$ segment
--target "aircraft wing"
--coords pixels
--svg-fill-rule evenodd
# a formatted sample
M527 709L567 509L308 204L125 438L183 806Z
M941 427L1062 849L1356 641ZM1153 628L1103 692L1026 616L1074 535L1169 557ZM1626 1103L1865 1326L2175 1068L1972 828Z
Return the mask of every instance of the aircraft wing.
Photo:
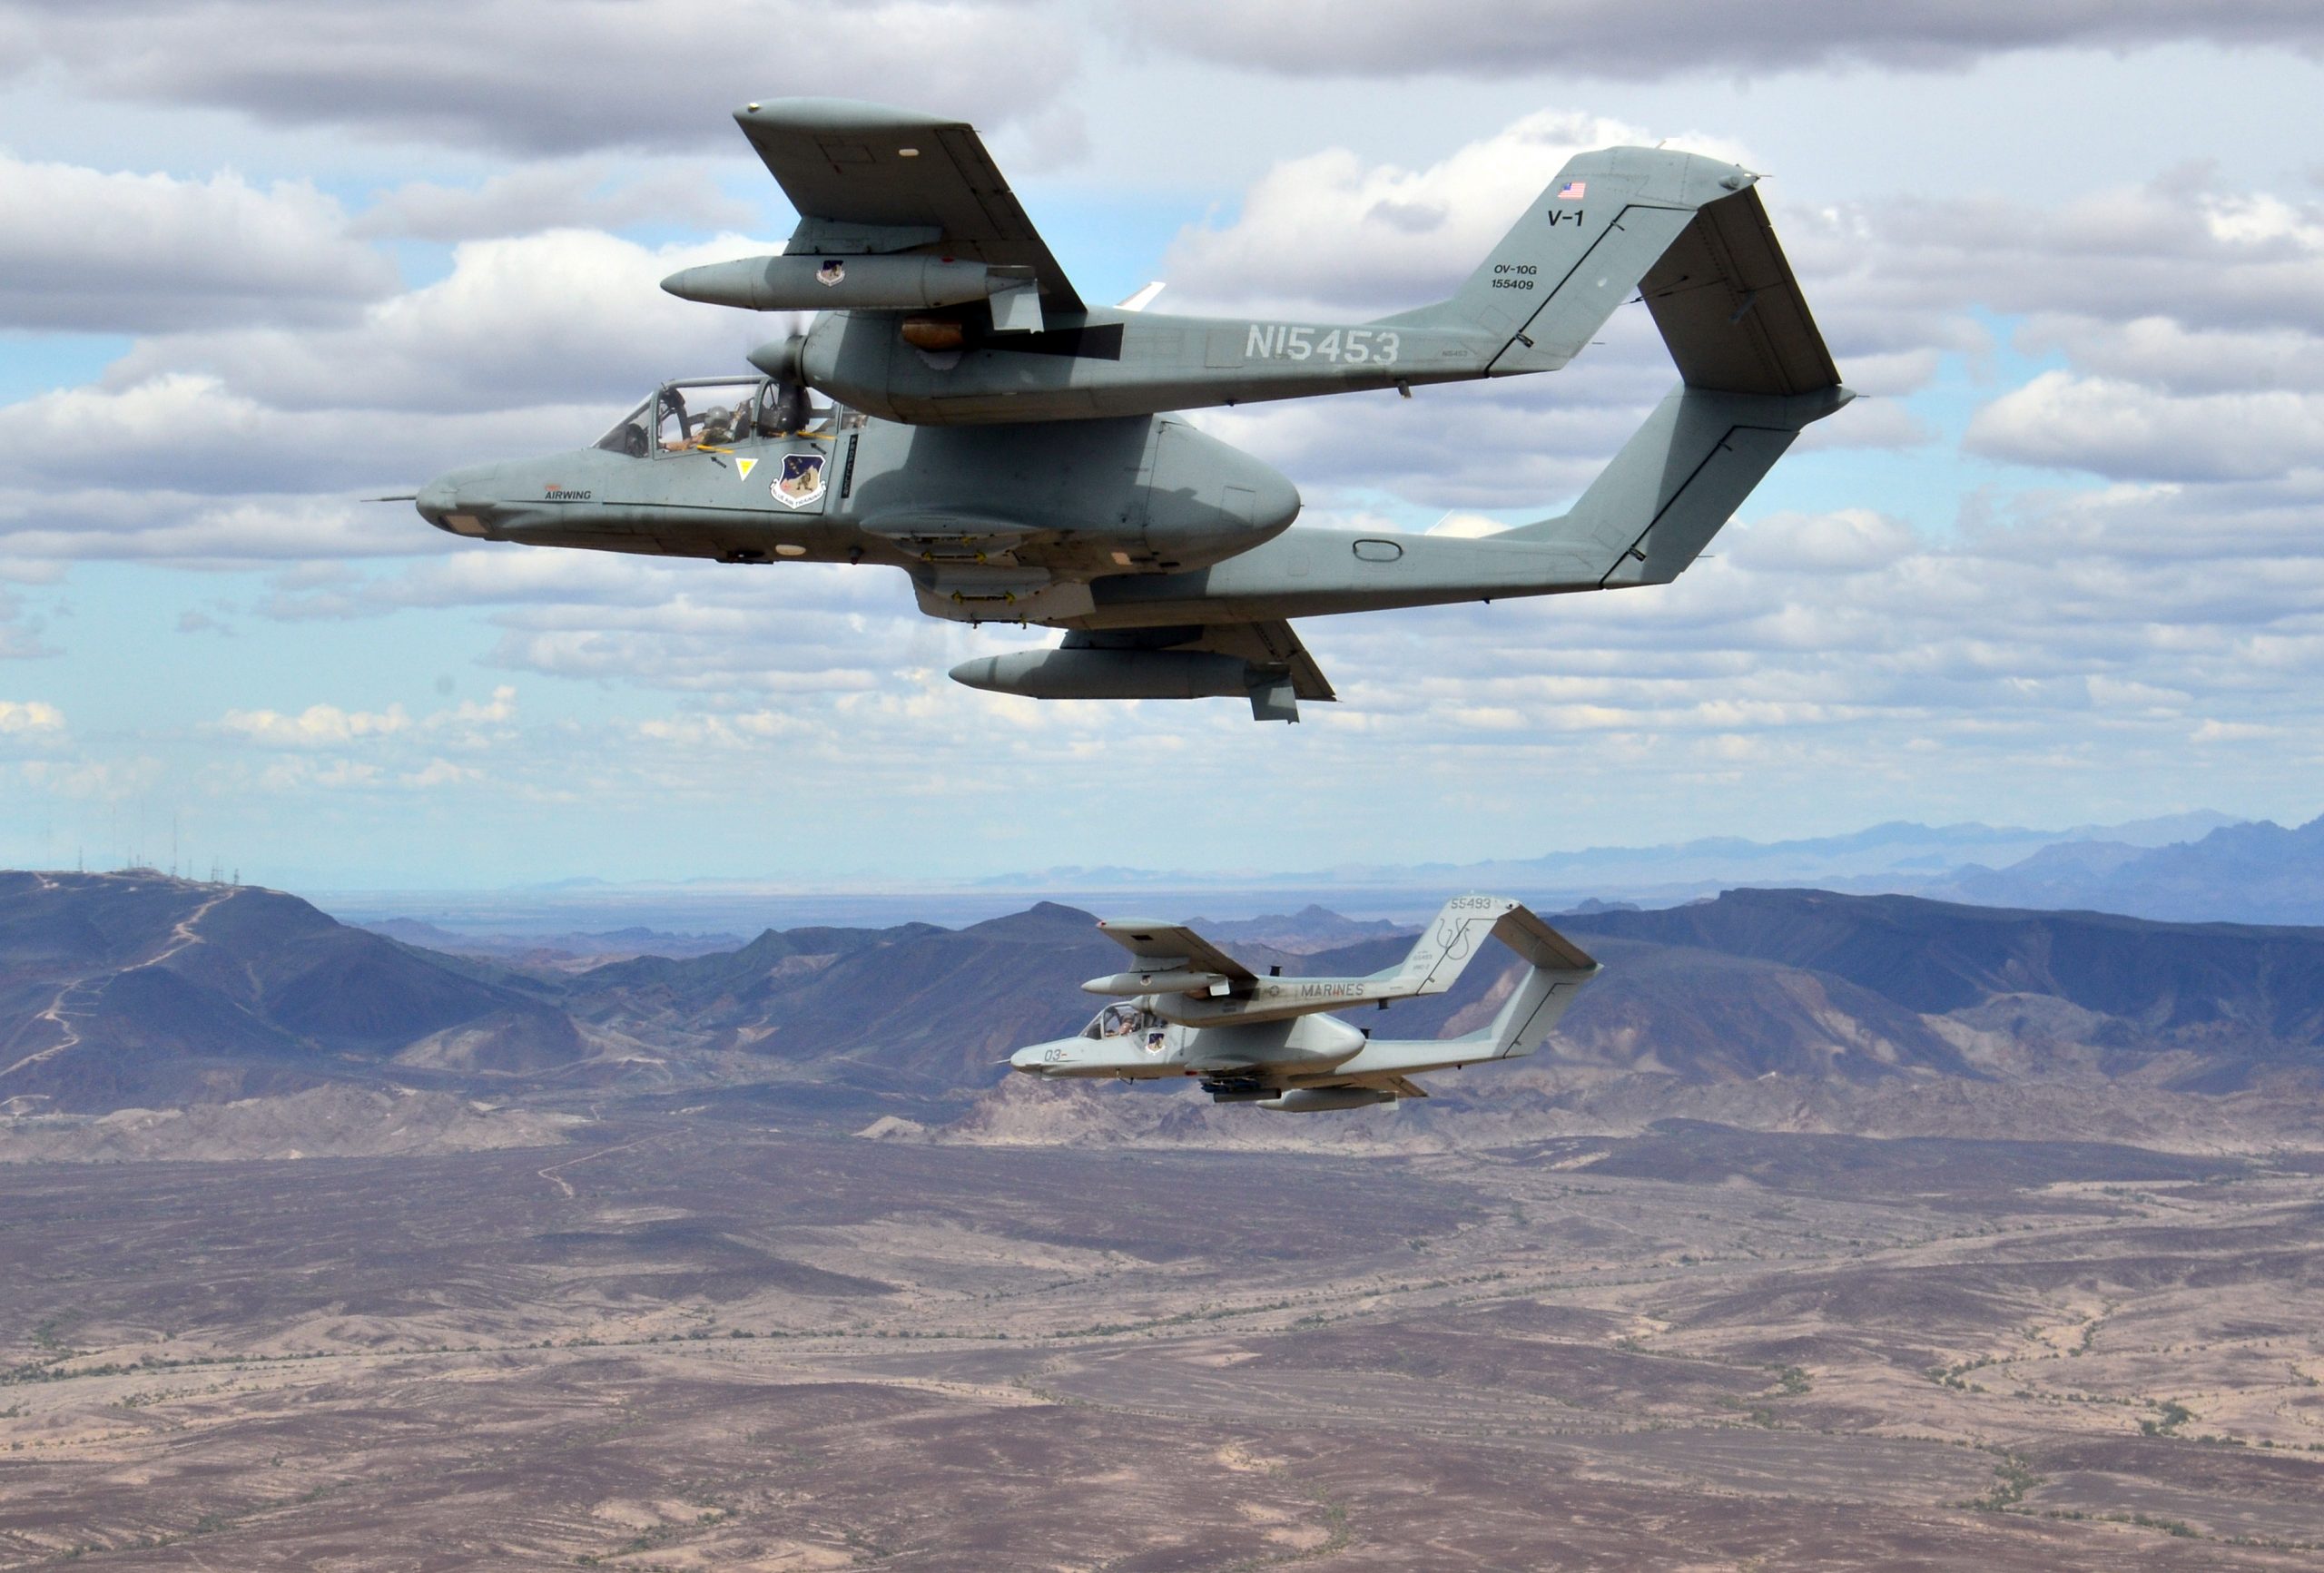
M1287 670L1298 699L1320 702L1334 701L1337 695L1286 619L1136 629L1068 632L1061 648L1187 651L1214 653L1238 657L1257 668Z
M1139 964L1131 969L1139 972L1183 971L1217 974L1235 980L1255 980L1256 975L1191 929L1180 925L1148 923L1132 919L1108 919L1098 924L1101 932L1132 952Z
M1241 656L1256 666L1286 666L1298 699L1321 702L1334 701L1337 695L1286 619L1277 619L1249 623L1213 624L1203 628L1203 638L1192 647Z
M734 118L803 220L789 249L847 253L918 251L1031 270L1045 311L1078 312L1083 302L1005 182L973 127L964 123L852 101L796 99L750 106Z

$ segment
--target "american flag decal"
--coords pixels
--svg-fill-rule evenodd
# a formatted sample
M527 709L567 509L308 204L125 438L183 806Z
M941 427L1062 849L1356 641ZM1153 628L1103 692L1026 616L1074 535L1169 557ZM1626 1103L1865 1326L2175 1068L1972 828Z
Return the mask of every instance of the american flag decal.
M1586 193L1586 182L1576 181L1567 184L1557 192L1557 201L1581 201Z

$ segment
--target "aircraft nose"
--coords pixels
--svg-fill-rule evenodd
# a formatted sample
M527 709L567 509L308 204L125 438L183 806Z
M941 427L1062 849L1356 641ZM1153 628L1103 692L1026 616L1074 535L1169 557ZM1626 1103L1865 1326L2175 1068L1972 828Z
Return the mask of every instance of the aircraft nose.
M415 496L415 508L428 523L439 528L445 527L445 519L454 507L455 488L448 479L440 477L425 485Z
M431 480L416 494L415 507L435 527L472 538L487 538L487 524L502 492L501 477L495 467L481 467L454 471Z

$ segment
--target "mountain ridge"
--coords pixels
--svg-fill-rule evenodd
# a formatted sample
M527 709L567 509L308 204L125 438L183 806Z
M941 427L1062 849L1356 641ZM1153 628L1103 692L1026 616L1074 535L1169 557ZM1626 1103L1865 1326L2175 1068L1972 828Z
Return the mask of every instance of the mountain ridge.
M1016 1046L1076 1031L1098 1007L1078 986L1121 960L1088 912L1051 901L954 930L930 924L768 930L734 950L688 958L635 957L575 973L434 954L336 922L294 895L136 875L0 875L0 1106L15 1111L87 1112L283 1096L337 1083L551 1099L703 1095L802 1110L951 1109L1008 1080L1000 1057ZM2209 1095L2318 1087L2324 1059L2324 929L2162 923L2102 914L2025 911L1823 890L1746 888L1679 908L1573 912L1556 920L1607 966L1524 1074L1592 1084L1626 1077L1693 1086L1805 1086L2116 1084ZM1346 919L1314 912L1284 916L1274 938L1225 941L1247 964L1295 976L1368 974L1401 960L1410 935L1376 932L1340 944ZM1364 1014L1355 1024L1384 1035L1424 1038L1464 1031L1486 1020L1519 964L1495 947L1443 994ZM1486 1102L1522 1078L1503 1067L1441 1078L1445 1108Z

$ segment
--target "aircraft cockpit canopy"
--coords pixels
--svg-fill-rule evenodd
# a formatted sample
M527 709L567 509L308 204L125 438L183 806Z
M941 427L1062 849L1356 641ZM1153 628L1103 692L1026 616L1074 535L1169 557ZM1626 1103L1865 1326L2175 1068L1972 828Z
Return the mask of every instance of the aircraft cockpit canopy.
M839 420L838 407L813 399L805 388L763 378L692 379L663 384L595 444L599 448L639 457L720 449L736 445L828 428Z
M1119 1002L1107 1006L1084 1029L1081 1036L1086 1038L1101 1040L1162 1031L1165 1025L1160 1018L1133 1003Z

